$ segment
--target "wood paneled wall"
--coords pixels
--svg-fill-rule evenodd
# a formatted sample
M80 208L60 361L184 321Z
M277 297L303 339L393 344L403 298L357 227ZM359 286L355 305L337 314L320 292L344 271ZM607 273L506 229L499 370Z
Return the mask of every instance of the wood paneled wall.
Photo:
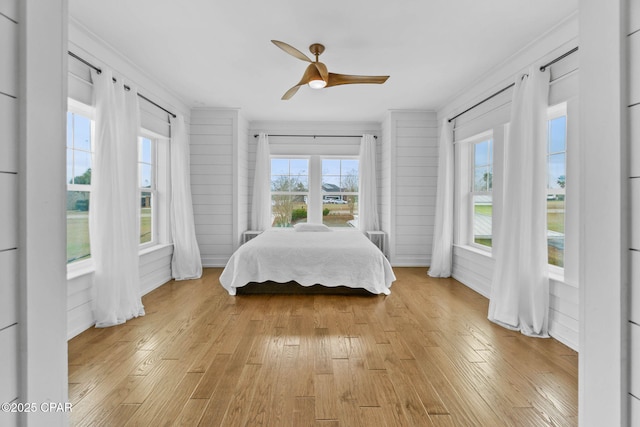
M394 266L429 266L431 259L437 181L438 151L436 112L404 111L390 111L383 124L381 175L382 194L380 215L383 229L387 234L389 241L388 249L391 262Z
M17 0L0 2L0 214L0 379L0 402L12 402L18 398L18 225L18 56L18 36L19 26L17 12ZM14 416L9 420L10 415L0 413L0 425L14 425L17 421Z
M630 4L627 39L629 58L629 91L628 108L630 165L629 166L629 184L631 195L631 222L630 263L631 267L629 324L630 332L630 368L629 403L631 414L631 426L640 425L640 2L631 0Z
M213 267L224 266L239 243L240 233L246 229L246 203L247 193L246 142L248 126L238 110L226 109L193 109L191 115L190 139L191 159L191 183L196 233L202 260L204 266ZM239 143L240 134L245 141Z

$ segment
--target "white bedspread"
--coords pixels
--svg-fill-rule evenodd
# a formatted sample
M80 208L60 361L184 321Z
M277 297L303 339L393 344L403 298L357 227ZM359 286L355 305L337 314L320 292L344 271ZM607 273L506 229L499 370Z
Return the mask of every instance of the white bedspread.
M221 284L231 295L235 295L237 288L252 282L272 281L282 283L294 281L304 286L319 284L330 287L343 286L354 288L363 288L375 294L390 294L390 286L396 278L389 263L380 250L359 231L309 232L298 232L286 230L267 230L243 245L233 254L220 277Z

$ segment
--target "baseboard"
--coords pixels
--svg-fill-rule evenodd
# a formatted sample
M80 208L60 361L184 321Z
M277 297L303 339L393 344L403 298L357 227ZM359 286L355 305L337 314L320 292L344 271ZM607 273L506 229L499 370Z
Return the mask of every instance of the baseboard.
M77 307L76 307L67 313L68 318L67 325L67 339L69 340L80 334L95 325L95 320L92 308L92 301L89 301ZM171 277L164 274L147 283L145 287L141 292L141 297L165 284L171 280Z
M489 299L490 295L490 289L487 289L476 284L474 284L470 283L457 275L453 274L452 277L453 278L464 285L486 298Z
M203 257L202 259L202 263L203 267L220 268L221 268L225 267L229 259L229 257Z
M579 336L578 332L572 330L557 322L550 322L549 327L549 335L558 341L575 351L579 353Z

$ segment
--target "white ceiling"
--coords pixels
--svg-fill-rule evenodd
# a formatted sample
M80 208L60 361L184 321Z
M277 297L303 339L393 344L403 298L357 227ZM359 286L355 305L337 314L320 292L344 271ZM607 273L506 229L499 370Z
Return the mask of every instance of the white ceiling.
M241 108L248 120L381 120L388 109L418 109L435 110L479 77L577 10L578 0L327 0L321 2L304 0L109 0L69 0L69 11L71 16L126 57L192 107L204 106ZM307 64L287 54L271 43L271 39L285 41L309 56L308 46L315 42L323 43L327 49L320 59L335 73L391 76L384 85L349 85L318 90L302 87L290 101L279 100L285 91L298 82Z

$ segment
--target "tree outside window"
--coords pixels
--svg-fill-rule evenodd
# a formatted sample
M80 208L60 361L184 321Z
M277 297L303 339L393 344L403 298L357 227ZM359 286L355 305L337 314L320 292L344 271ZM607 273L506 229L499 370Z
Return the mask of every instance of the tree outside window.
M297 223L307 221L307 201L309 193L308 159L297 159L275 158L271 160L271 200L272 222L272 227L291 227Z

